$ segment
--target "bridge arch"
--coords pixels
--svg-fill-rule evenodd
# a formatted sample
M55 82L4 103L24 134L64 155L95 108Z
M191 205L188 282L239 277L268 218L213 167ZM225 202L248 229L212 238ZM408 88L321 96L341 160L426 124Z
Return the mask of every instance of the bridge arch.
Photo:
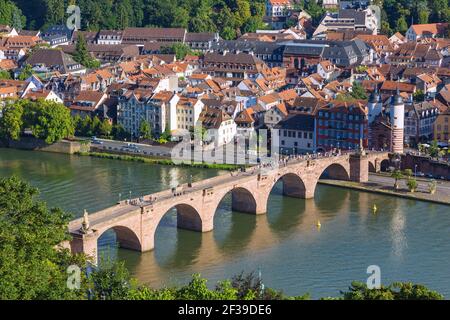
M97 243L105 234L105 233L112 230L116 236L116 241L119 245L120 248L128 249L136 251L141 251L142 247L142 244L138 235L135 231L128 227L123 225L116 225L104 230L99 235L97 238Z
M159 221L156 227L160 224L164 217L175 209L176 213L177 228L190 230L197 231L202 231L202 218L200 214L197 209L190 205L185 203L181 203L173 206L164 212Z
M282 182L282 189L283 195L288 197L303 198L307 198L307 191L306 186L302 178L297 174L293 172L289 172L279 177L274 182L270 187L268 191L267 198L269 198L270 194L273 190L277 183Z
M390 161L389 159L385 159L381 161L380 166L381 171L384 172L388 171L388 170L390 166Z
M324 179L340 180L349 181L350 179L350 170L341 164L339 163L332 163L323 169L319 179Z
M375 173L377 172L376 163L375 165L372 161L368 161L368 169L370 173Z
M242 187L238 187L231 190L226 194L231 194L232 211L234 211L246 213L250 213L255 214L257 209L257 202L253 194L247 189ZM218 202L220 203L226 195Z

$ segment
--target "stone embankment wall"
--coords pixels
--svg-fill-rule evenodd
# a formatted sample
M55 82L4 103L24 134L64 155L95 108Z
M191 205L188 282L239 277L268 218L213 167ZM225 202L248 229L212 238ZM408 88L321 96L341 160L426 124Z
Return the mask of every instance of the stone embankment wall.
M43 141L35 138L28 137L24 137L19 141L15 141L11 140L6 143L0 143L0 147L6 147L18 149L31 150L35 150L48 152L69 154L73 154L79 152L85 152L89 151L90 145L77 141L62 140L53 144L49 145Z
M408 168L414 170L417 164L416 172L421 172L427 175L431 174L435 177L443 177L450 180L450 163L447 162L437 161L425 156L420 156L408 154L403 156L402 157L402 168L403 170Z

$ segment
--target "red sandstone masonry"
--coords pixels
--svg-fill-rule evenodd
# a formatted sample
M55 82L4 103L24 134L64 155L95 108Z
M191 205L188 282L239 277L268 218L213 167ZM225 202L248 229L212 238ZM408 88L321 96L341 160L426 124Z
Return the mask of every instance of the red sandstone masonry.
M279 168L260 172L255 168L248 169L247 172L233 175L227 174L193 183L191 187L184 185L172 190L167 190L145 196L143 203L138 203L138 199L133 199L131 204L124 201L114 206L89 215L90 228L88 233L84 234L79 231L83 218L77 219L69 223L69 230L74 239L70 243L71 252L83 252L97 260L97 240L107 230L114 229L121 247L144 252L154 249L154 237L157 226L164 215L173 208L177 208L177 221L178 227L201 232L208 232L213 230L214 215L218 206L226 194L232 192L232 206L234 210L254 214L264 214L267 210L267 204L270 193L275 184L281 179L283 183L284 195L299 198L313 198L316 186L321 175L326 169L332 179L366 182L368 179L369 161L374 168L379 168L382 160L389 159L388 153L371 153L363 156L346 154L338 156L290 162L286 165L281 164Z

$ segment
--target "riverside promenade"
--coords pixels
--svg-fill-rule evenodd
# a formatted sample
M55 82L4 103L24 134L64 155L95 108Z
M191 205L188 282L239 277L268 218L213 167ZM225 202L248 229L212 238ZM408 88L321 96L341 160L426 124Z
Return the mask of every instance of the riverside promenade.
M320 180L319 183L322 184L347 188L363 191L401 197L415 200L432 202L446 205L450 205L450 181L444 180L436 180L436 190L434 194L429 193L429 185L432 179L428 179L419 177L417 179L418 186L415 192L410 192L407 185L407 179L403 179L399 181L399 189L394 191L394 179L387 174L381 173L376 173L378 174L370 173L368 182L339 181L333 180Z

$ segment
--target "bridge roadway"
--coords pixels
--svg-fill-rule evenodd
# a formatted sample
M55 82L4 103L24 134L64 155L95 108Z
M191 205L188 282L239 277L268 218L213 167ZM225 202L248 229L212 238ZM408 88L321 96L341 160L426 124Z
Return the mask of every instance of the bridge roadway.
M356 154L344 154L321 157L300 157L286 161L280 161L279 166L259 168L261 166L249 168L244 172L233 172L189 184L184 184L177 187L141 197L122 201L114 206L88 215L89 228L85 231L81 229L84 217L73 220L69 224L69 231L73 239L68 243L62 244L75 252L83 252L96 258L97 254L97 240L106 230L114 229L121 247L140 251L148 251L154 249L154 235L157 227L162 217L173 208L177 208L177 227L202 232L212 231L213 227L213 220L216 209L225 195L231 192L233 210L256 214L262 214L266 212L268 198L273 187L279 179L283 180L284 195L302 198L313 198L317 181L326 169L332 178L340 180L367 181L369 167L378 172L381 166L381 161L390 159L388 153L372 152L363 156Z

